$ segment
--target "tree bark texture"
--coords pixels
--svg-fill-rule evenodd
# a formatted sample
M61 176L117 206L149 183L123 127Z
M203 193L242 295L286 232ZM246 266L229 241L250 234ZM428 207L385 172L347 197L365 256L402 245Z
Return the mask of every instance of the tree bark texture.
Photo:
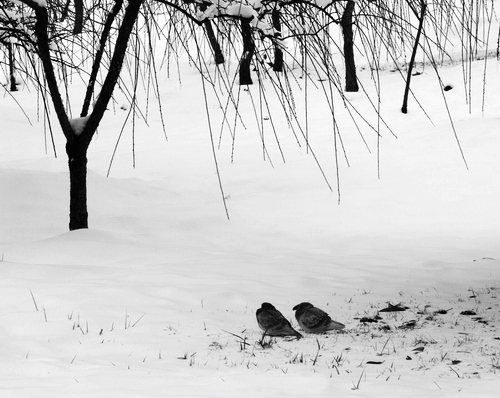
M240 85L249 85L253 84L251 76L251 64L252 60L255 50L255 44L252 36L252 32L251 27L249 21L245 20L241 20L241 24L243 44L243 53L239 65L239 81Z
M348 0L343 14L341 20L341 24L344 41L343 46L345 62L345 84L346 82L345 91L348 92L359 92L354 55L353 25L353 16L355 4L354 0Z

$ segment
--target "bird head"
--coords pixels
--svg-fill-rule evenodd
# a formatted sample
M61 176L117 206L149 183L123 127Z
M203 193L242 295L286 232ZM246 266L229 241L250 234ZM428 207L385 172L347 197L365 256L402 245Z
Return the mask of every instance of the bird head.
M312 308L314 306L311 303L307 302L303 302L293 307L293 310L304 310L308 308Z

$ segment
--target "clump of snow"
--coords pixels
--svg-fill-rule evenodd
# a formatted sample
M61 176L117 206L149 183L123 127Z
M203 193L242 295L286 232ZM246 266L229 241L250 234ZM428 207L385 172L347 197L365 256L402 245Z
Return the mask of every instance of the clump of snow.
M324 8L325 8L332 4L333 0L314 0L316 5L319 7Z
M47 5L47 1L45 0L31 0L32 2L33 3L41 7L46 7ZM25 2L18 0L9 0L14 4L21 5L26 4ZM29 1L28 4L29 6Z
M91 115L88 116L70 119L69 121L75 135L80 136L84 129L90 116Z
M261 0L246 0L246 3L255 9L260 9L262 7L262 3Z
M239 16L243 18L258 18L258 15L254 8L248 5L236 4L231 4L233 5L228 5L225 9L227 15L235 16Z
M208 18L212 18L220 14L223 14L250 19L250 25L266 34L276 34L278 31L274 29L272 25L264 20L259 20L259 15L257 11L262 5L259 0L240 2L242 1L235 1L213 0L211 6L207 8L204 12L198 12L196 17L200 20Z

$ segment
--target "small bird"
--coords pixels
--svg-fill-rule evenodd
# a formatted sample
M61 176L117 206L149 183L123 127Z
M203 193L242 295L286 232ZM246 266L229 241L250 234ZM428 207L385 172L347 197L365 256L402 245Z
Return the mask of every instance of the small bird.
M264 302L256 312L257 323L263 331L265 335L272 336L278 336L282 337L289 336L293 336L299 339L303 336L293 328L288 320L284 317L280 311L275 308L271 303Z
M339 330L345 328L345 325L339 322L332 320L328 314L322 310L313 306L311 303L303 302L292 308L296 311L295 316L301 328L306 332L320 334L332 330Z

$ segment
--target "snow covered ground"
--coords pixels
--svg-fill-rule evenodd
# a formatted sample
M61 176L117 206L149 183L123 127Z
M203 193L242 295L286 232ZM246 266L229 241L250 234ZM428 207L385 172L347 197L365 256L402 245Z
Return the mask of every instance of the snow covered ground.
M464 164L434 71L426 67L413 81L413 89L432 122L411 99L408 116L400 113L404 83L395 72L381 72L382 114L393 133L381 127L379 179L377 168L377 135L363 124L364 142L339 100L334 106L350 168L339 150L340 200L337 192L333 125L320 89L309 86L309 141L333 189L328 187L312 155L300 137L301 147L276 110L272 119L285 159L283 163L269 119L263 133L271 161L263 159L262 140L253 116L249 91L241 91L241 110L246 126L236 129L233 163L231 135L225 130L216 153L230 218L226 218L216 172L199 76L194 70L184 69L181 82L162 78L162 100L168 140L164 138L158 114L151 111L148 128L139 120L133 139L130 125L125 127L108 179L106 172L126 114L118 102L105 118L89 150L89 230L68 232L69 182L62 134L55 128L56 158L38 116L34 94L26 89L14 94L33 124L6 93L0 99L0 256L0 397L301 397L443 397L495 397L500 387L500 134L499 62L488 60L485 109L481 111L483 60L473 64L472 112L466 104L461 65L439 69L444 83L454 86L445 95L468 167ZM292 306L308 300L346 325L346 332L294 340L261 338L254 314L264 300L273 303L296 326ZM349 94L350 101L374 126L377 121L363 93ZM214 141L219 141L220 113L215 98L209 95ZM375 316L390 303L409 307L405 312L380 312L378 322L359 322ZM375 90L368 70L360 71L360 79L371 94ZM297 93L297 110L304 116L303 94ZM256 87L250 87L254 99L258 98Z

